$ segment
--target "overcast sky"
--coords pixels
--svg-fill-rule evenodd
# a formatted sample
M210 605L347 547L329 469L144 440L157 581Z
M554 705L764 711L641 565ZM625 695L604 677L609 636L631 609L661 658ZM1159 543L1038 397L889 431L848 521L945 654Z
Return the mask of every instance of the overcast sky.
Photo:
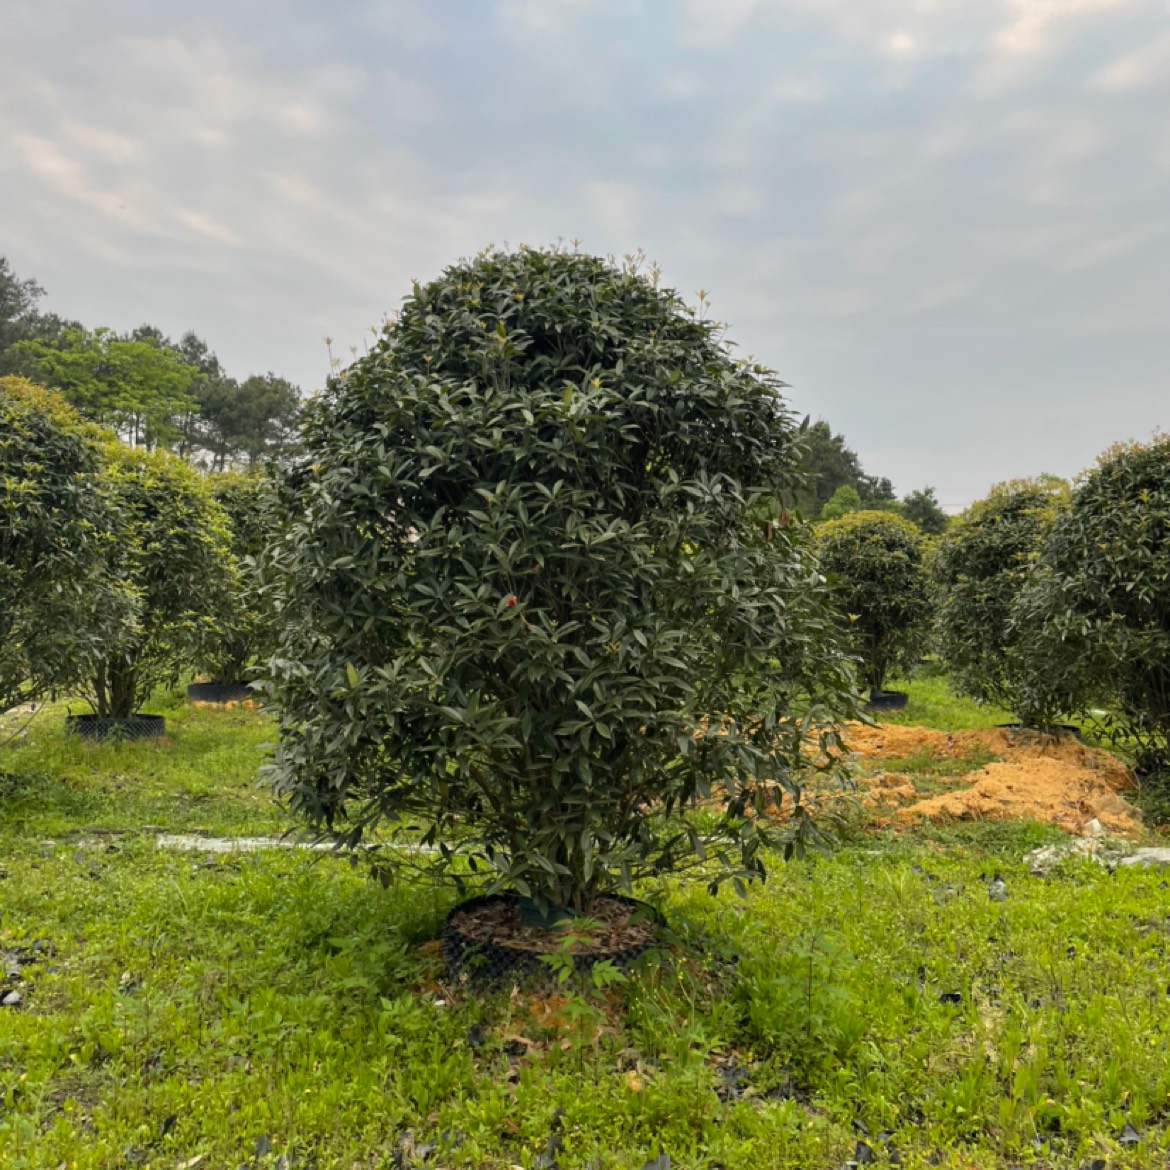
M579 238L589 251L621 254L642 248L686 296L703 287L741 349L792 382L793 405L842 429L870 471L890 476L901 492L930 482L946 505L966 504L1001 478L1047 471L1071 476L1109 442L1170 426L1170 0L313 0L141 0L5 0L0 38L0 254L48 288L47 309L124 330L146 320L175 335L194 328L236 375L272 369L313 390L328 370L323 336L346 355L419 279L484 245Z

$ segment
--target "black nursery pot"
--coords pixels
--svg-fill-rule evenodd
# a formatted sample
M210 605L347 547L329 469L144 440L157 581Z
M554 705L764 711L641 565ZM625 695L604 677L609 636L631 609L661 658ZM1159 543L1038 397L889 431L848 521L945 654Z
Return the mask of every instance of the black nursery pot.
M239 702L256 698L256 692L245 682L203 682L189 684L186 689L187 701L223 704L231 702Z
M877 711L891 711L902 710L907 706L909 699L908 694L902 692L879 690L871 690L869 698L865 705L868 710Z
M152 739L162 738L165 734L165 717L141 714L128 717L118 717L84 714L66 716L66 729L84 739L95 741L110 741Z
M521 900L516 894L494 894L472 898L454 907L445 918L442 933L442 952L447 975L452 978L465 977L476 985L487 986L504 982L537 983L555 978L548 964L541 960L540 953L499 942L481 940L464 933L456 924L460 915L479 906L502 902L516 905L518 914ZM575 972L587 974L594 964L607 960L620 968L627 967L658 944L652 940L619 950L585 952L574 955ZM662 925L664 920L655 908L645 903L617 895L610 896L640 912L657 925ZM550 934L549 953L555 953L557 936Z
M1001 729L1013 731L1024 731L1042 735L1061 734L1072 734L1078 741L1083 741L1083 735L1081 729L1074 725L1057 724L1047 728L1030 725L1019 722L995 725L996 729Z

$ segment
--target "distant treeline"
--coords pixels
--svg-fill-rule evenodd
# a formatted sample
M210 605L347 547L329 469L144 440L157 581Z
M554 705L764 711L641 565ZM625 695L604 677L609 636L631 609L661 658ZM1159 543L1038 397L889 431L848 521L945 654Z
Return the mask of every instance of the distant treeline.
M937 500L934 488L929 486L910 492L899 501L890 479L866 474L857 454L847 445L844 435L834 432L828 422L820 420L808 426L804 436L807 451L805 466L810 475L810 485L802 504L811 516L829 520L857 511L872 510L897 512L916 525L925 533L936 536L946 529L949 520Z
M270 371L238 380L228 375L208 344L191 331L175 342L149 323L123 334L102 327L92 328L39 308L44 291L34 279L18 277L5 257L0 257L0 376L19 373L56 389L87 418L112 428L132 446L171 449L195 464L213 470L248 467L287 449L294 439L301 403L299 388Z

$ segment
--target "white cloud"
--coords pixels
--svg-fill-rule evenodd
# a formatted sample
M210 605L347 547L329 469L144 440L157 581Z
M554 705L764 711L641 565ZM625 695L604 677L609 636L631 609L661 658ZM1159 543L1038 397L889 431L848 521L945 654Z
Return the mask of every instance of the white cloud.
M1011 5L1016 13L1015 19L1001 28L996 38L997 47L1008 53L1015 54L1033 53L1047 47L1054 27L1075 17L1103 12L1123 6L1130 0L1012 0Z
M683 36L684 42L697 47L718 47L734 42L763 7L762 0L687 0Z
M15 134L9 140L23 159L29 171L53 191L69 200L84 203L124 226L143 232L152 232L154 228L145 212L135 204L129 195L97 188L91 182L84 167L66 156L54 142L39 136L28 134Z
M205 213L188 210L180 210L175 213L175 217L181 225L204 237L228 244L237 244L238 240L235 234L229 229Z
M1170 82L1170 32L1148 44L1116 59L1094 76L1092 84L1097 88L1113 92L1126 92Z
M556 36L564 33L596 4L597 0L507 0L498 8L498 19L505 28L515 28L525 33L540 36Z
M120 163L128 162L138 153L139 143L124 135L98 129L92 126L75 122L68 122L62 128L74 142L89 151L102 156L111 162Z

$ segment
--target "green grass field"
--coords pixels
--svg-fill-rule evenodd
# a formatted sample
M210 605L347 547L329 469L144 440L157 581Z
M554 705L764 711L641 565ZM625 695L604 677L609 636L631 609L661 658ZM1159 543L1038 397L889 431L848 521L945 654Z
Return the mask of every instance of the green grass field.
M645 972L609 989L480 998L444 983L433 943L453 893L406 882L384 888L341 857L286 851L212 857L157 849L158 831L273 836L293 827L255 782L272 727L262 713L190 711L167 699L168 742L95 748L65 738L59 710L46 711L0 753L0 948L23 1003L0 1009L0 1167L9 1168L433 1167L632 1168L668 1153L673 1168L838 1168L857 1155L909 1167L1076 1167L1101 1157L1112 1167L1160 1167L1170 1158L1170 895L1161 874L1070 863L1047 880L1029 876L1020 858L1054 832L1035 825L987 825L909 835L860 835L828 856L782 865L746 899L708 896L701 883L663 882L642 892L664 909L678 943ZM1005 719L954 698L940 679L914 681L905 721L969 727ZM998 872L1009 886L1007 902L992 902L985 883ZM1140 1143L1117 1143L1127 1123Z

